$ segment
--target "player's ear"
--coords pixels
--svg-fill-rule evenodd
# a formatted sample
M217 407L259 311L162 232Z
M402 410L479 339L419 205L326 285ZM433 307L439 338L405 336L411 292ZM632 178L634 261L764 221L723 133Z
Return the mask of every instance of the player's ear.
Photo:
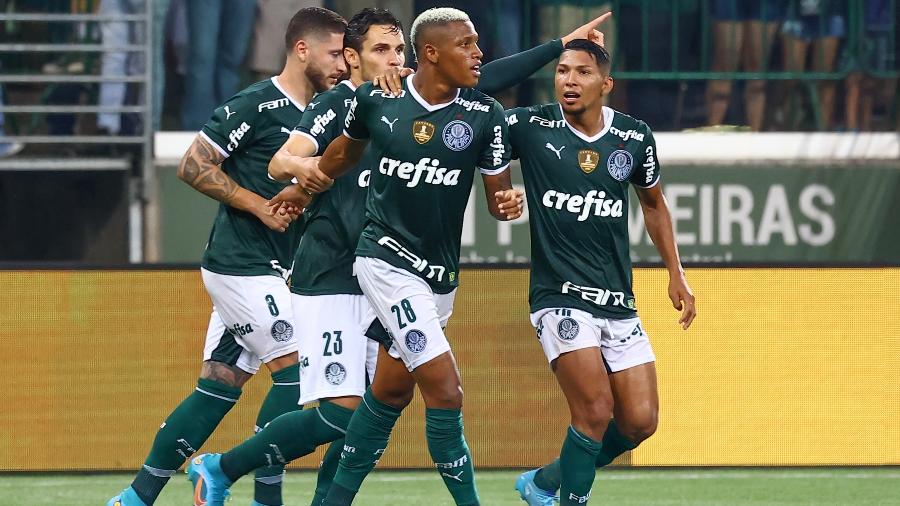
M305 40L298 40L294 46L294 54L299 58L301 62L306 63L308 59L309 55L309 47Z
M604 82L602 86L602 95L605 96L611 93L614 87L614 79L608 75L604 77Z
M360 68L360 56L358 52L354 49L346 46L343 50L343 55L347 63L350 68Z
M430 44L426 43L423 48L424 58L433 64L437 64L439 59L438 55L438 51L436 47Z

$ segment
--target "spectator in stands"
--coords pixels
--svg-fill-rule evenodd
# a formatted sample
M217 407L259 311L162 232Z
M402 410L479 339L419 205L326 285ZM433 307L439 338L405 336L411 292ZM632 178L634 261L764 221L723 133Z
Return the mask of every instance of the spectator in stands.
M885 104L892 104L896 95L897 78L875 77L870 73L885 73L897 70L896 62L895 43L891 38L892 24L891 0L865 0L861 26L852 27L857 37L852 38L856 45L844 48L847 65L852 71L845 81L846 92L845 103L845 126L848 131L869 131L873 130L872 117L876 99Z
M332 10L349 19L354 15L364 8L369 7L383 8L389 11L406 27L410 27L415 16L414 15L422 11L414 10L414 0L325 0L323 6ZM411 48L412 44L408 44L407 58L407 62L413 62ZM449 1L444 4L449 5Z
M715 72L735 72L739 65L744 72L762 72L766 70L777 27L784 14L782 0L713 0L711 8L713 22L713 58L711 70ZM732 92L732 80L709 80L706 92L708 125L721 125L725 119ZM747 121L753 131L759 131L763 129L766 98L766 83L762 80L748 80L744 89L745 112Z
M846 36L845 10L847 6L842 0L791 0L783 27L784 43L784 65L786 71L798 73L807 71L807 59L811 59L810 69L815 72L829 73L834 71L840 40ZM832 80L820 80L814 90L818 92L818 103L812 104L817 110L818 126L826 130L832 129L836 82ZM787 83L786 97L792 97L797 81Z
M101 76L107 77L140 75L144 70L144 53L132 51L114 51L114 49L129 45L136 45L145 43L144 27L139 23L131 21L105 21L100 24L101 28L101 41L105 50L102 57ZM117 16L142 14L145 9L145 0L101 0L98 13L104 16ZM125 105L129 83L118 81L105 81L100 84L99 95L99 105L110 107ZM98 113L97 122L99 132L114 135L122 134L122 114L118 112Z
M103 21L101 25L101 40L108 52L103 53L101 72L102 76L138 76L145 72L145 56L144 52L120 51L108 51L122 46L144 44L147 40L143 23L134 21ZM165 79L165 71L163 57L163 39L166 15L170 0L152 0L153 32L151 42L154 46L153 74L152 81L153 105L152 118L154 131L159 129ZM118 81L101 82L99 93L99 105L113 107L138 102L133 96L130 101L128 97L129 83ZM147 7L146 0L101 0L99 14L109 16L138 15L143 14ZM123 114L116 112L98 113L97 120L98 129L103 133L118 135L123 133L122 122Z
M256 0L191 0L186 3L189 40L184 99L182 103L182 126L185 130L198 131L207 120L211 111L237 91L240 83L239 71L244 59L252 32L256 13Z
M559 33L567 33L573 27L580 26L589 21L596 18L612 9L612 2L605 0L601 0L589 2L582 0L534 0L532 14L537 37L530 42L534 44L540 44L558 37ZM535 87L533 101L537 103L545 103L555 101L555 94L553 86L553 70L557 62L553 62L542 70L543 78L538 77ZM617 24L615 12L613 18L605 22L601 28L605 36L605 47L615 60L617 54L615 45L618 39L616 35Z
M255 74L254 78L258 81L279 74L284 66L285 55L283 39L290 19L300 9L308 7L322 7L322 0L257 0L257 12L250 54L248 60L248 66Z
M16 154L24 148L24 144L17 142L13 142L5 140L4 127L4 116L1 110L0 112L0 158L11 156ZM0 108L4 105L5 101L4 100L2 87L0 87Z

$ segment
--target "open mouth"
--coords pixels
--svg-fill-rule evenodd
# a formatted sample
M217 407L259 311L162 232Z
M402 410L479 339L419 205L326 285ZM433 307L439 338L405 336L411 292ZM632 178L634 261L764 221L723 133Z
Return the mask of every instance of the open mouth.
M470 67L470 69L475 77L480 77L481 74L480 69L480 64L477 64Z
M569 91L564 93L563 94L563 101L568 104L572 104L576 102L580 98L581 94L573 91Z

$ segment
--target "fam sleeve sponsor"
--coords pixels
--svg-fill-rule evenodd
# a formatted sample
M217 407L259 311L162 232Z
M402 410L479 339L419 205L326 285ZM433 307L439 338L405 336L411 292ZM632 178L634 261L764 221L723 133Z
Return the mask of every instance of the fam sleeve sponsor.
M508 167L511 155L511 147L509 141L509 131L506 118L499 103L494 102L490 120L487 124L486 131L482 134L487 137L479 159L478 166L483 174L495 175L503 172Z

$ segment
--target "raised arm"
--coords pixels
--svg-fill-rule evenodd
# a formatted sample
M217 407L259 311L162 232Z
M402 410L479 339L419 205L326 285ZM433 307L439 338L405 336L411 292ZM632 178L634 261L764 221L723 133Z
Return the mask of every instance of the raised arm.
M264 198L240 186L221 169L220 165L225 160L225 156L221 153L199 134L194 140L182 159L177 172L178 177L196 190L222 203L239 210L251 213L272 230L285 231L292 220L292 216L286 213L269 214Z
M682 312L679 322L685 330L689 327L697 314L694 295L687 283L674 236L673 226L670 211L659 183L648 188L633 186L640 201L646 228L669 273L669 284L668 293L674 308Z
M520 83L527 79L546 65L560 56L565 45L572 40L579 39L589 39L602 46L604 42L603 34L594 28L610 17L613 13L605 13L561 38L543 44L522 52L492 61L482 66L482 74L476 88L488 94L493 94Z

